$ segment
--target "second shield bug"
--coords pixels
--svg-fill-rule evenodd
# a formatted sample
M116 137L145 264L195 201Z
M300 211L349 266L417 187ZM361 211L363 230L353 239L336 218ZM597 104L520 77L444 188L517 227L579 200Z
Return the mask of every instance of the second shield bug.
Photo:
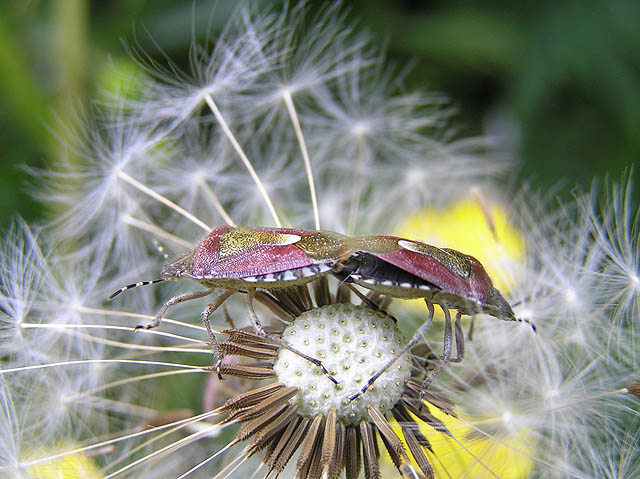
M425 382L425 388L447 362L460 362L464 354L464 336L459 321L462 314L471 315L484 313L506 321L529 321L516 318L509 304L495 287L481 263L473 257L452 249L440 248L423 243L393 236L377 235L349 238L351 254L334 265L334 274L346 282L352 282L366 288L394 298L414 299L421 298L425 300L429 313L427 319L415 333L406 346L395 359L382 367L352 399L360 395L401 356L422 339L433 318L435 304L441 306L445 317L443 354L440 364ZM454 326L451 320L449 309L458 310ZM452 345L455 337L456 358L451 359Z
M247 292L249 313L256 333L266 336L265 331L253 308L253 300L257 289L271 290L301 285L329 274L338 259L349 253L345 248L344 236L337 233L285 228L256 228L252 229L224 226L213 230L191 251L163 268L160 279L136 283L125 286L111 295L109 299L113 299L122 292L135 287L167 281L183 279L191 279L203 285L206 289L178 295L168 300L150 323L139 328L151 329L158 326L169 307L189 300L209 296L217 288L225 290L203 312L203 320L213 340L213 335L207 319L227 298L238 291ZM292 351L319 366L328 374L319 360L307 356L296 350ZM277 337L270 339L288 349L293 349Z

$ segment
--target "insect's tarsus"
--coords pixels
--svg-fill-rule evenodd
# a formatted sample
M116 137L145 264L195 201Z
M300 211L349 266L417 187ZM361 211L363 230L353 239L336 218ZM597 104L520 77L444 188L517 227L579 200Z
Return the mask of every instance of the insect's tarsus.
M164 278L160 278L149 281L142 281L135 283L130 284L123 287L116 291L108 297L108 301L113 299L123 292L127 290L142 286L160 283L166 280Z

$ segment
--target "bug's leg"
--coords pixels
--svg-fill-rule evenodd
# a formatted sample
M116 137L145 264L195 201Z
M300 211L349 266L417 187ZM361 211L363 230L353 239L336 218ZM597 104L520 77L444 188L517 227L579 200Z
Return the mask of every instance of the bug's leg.
M464 336L460 322L462 313L458 312L456 315L454 326L455 341L456 347L456 358L450 359L449 362L454 363L460 363L464 356L465 351Z
M368 297L360 292L359 290L352 285L348 283L342 283L361 299L363 303L374 311L380 311L380 307Z
M410 340L396 356L389 361L371 377L368 380L361 390L357 393L349 397L349 400L352 401L356 399L360 396L390 367L401 357L406 353L418 342L423 338L425 333L431 325L434 314L434 308L432 304L425 301L428 309L428 316L426 320L416 331Z
M451 356L453 335L451 317L448 307L446 306L442 308L445 320L444 330L443 353L442 359L441 363L443 368L449 361Z
M426 395L426 390L437 375L450 361L452 348L452 337L453 335L451 317L448 307L445 304L442 308L445 320L444 330L443 353L440 362L427 379L423 383L420 396L420 406L422 409ZM462 344L456 338L456 346L458 349L458 358L461 351L463 356L464 354L463 345L462 350L457 347ZM456 324L458 325L456 329L456 337L459 326L458 319L459 321L459 313L456 317Z
M289 345L287 342L280 338L267 333L261 323L256 313L253 305L253 301L255 294L255 289L249 289L247 301L248 305L249 313L252 322L256 333L285 349L290 351L304 359L319 367L322 371L336 386L339 382L332 376L320 360L307 355Z
M210 302L202 313L202 320L206 328L211 341L211 347L213 352L217 359L216 366L215 366L218 379L222 380L223 378L220 372L220 366L224 357L217 347L217 341L213 332L209 318L228 298L237 291L232 290L226 290L211 303Z
M237 329L234 323L232 318L229 313L227 308L226 305L223 305L223 311L225 320L228 325L231 329Z
M179 295L172 298L167 301L153 319L152 322L145 325L137 325L134 330L143 329L151 329L157 327L160 323L166 312L171 306L190 300L204 297L211 294L215 288L202 291L195 291Z
M472 340L474 329L475 319L475 315L472 315L471 317L469 326L467 334L467 338L469 341L473 341Z

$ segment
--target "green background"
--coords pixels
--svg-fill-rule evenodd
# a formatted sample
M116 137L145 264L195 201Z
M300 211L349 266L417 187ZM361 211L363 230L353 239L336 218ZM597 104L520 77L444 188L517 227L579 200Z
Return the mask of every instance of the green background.
M604 1L577 0L541 2L451 0L431 1L354 0L343 4L356 25L387 45L390 61L397 66L413 63L406 79L408 88L423 88L447 94L458 111L455 121L457 136L496 133L511 136L521 180L545 189L561 184L567 193L575 183L588 186L594 177L610 173L614 179L639 156L640 137L640 2L632 0ZM59 139L65 135L62 125L77 125L91 100L117 88L117 79L122 72L131 73L136 69L121 41L155 52L151 39L176 62L184 65L193 33L202 38L210 26L219 31L236 3L231 1L122 0L100 1L70 0L33 1L7 0L0 2L0 193L0 229L17 213L29 220L46 219L50 208L31 199L29 176L23 167L45 167L64 154ZM323 2L309 2L310 8L318 8ZM265 7L282 2L262 1Z

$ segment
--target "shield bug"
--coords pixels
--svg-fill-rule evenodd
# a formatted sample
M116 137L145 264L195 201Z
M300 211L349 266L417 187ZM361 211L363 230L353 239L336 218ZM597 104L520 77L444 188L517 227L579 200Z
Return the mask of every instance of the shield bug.
M257 289L271 290L305 284L328 274L337 260L346 255L344 236L337 233L285 228L244 228L223 226L213 230L191 251L163 268L159 279L126 285L108 298L113 299L122 292L135 287L186 278L199 282L207 289L185 293L169 299L160 310L151 323L137 327L148 329L157 327L168 309L173 305L212 294L216 288L225 289L223 293L207 306L203 313L203 320L213 341L213 334L208 321L209 316L229 297L236 292L247 292L250 317L257 333L267 336L253 308L253 299ZM280 339L269 336L273 341L318 365L328 375L319 361L294 350Z
M434 312L433 304L441 306L445 317L443 351L440 364L425 382L425 388L447 362L460 362L464 354L464 337L459 321L462 314L471 315L484 313L506 321L522 321L530 324L535 332L535 327L526 320L516 318L510 305L493 285L489 276L480 262L473 257L452 249L437 247L423 243L392 236L377 235L348 238L351 254L337 262L334 268L334 274L344 281L353 283L391 297L409 299L423 298L429 310L427 320L415 333L406 346L393 361L383 366L352 399L360 396L399 357L408 351L421 339L431 323ZM449 309L457 309L455 327L456 358L451 359L452 345L454 334Z

